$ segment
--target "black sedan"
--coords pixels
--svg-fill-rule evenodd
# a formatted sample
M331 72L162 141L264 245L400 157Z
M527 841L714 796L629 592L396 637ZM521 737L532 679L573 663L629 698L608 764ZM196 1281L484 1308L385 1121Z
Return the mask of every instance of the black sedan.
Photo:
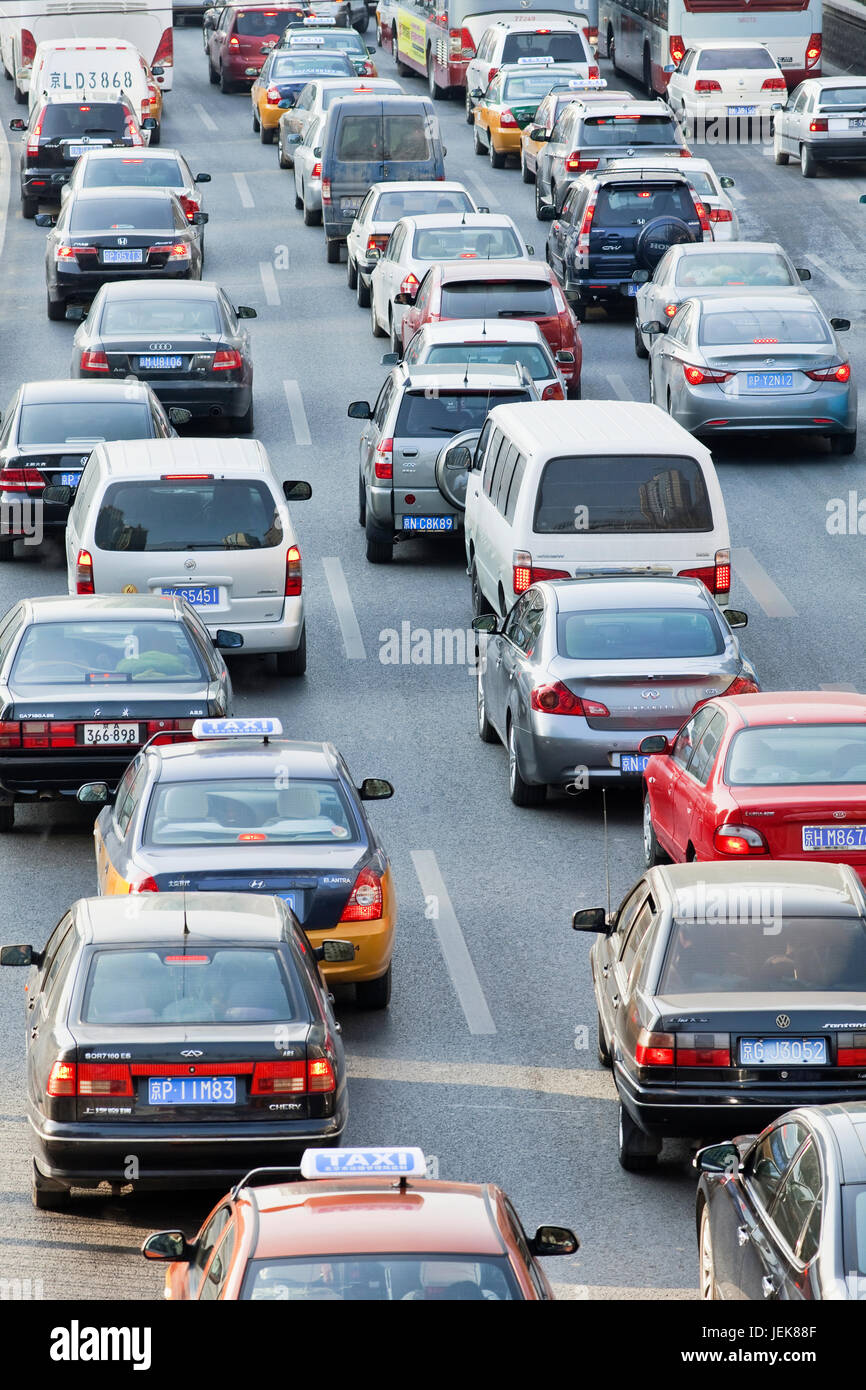
M346 1124L348 1107L343 1044L315 960L345 958L354 948L333 938L315 953L290 909L279 899L238 894L176 894L127 898L80 899L64 915L41 952L25 945L2 947L0 964L28 967L26 1036L28 1089L26 1109L33 1145L32 1198L38 1208L56 1209L68 1204L71 1186L132 1185L135 1190L228 1184L259 1163L296 1164L306 1147L337 1144Z
M202 252L197 228L207 220L207 213L195 213L191 225L176 194L167 189L107 190L96 188L79 190L70 196L58 216L38 214L36 224L53 228L46 240L47 313L50 320L64 319L68 303L90 301L102 284L127 279L170 281L201 278Z
M233 305L224 291L213 282L190 282L168 286L126 280L102 287L74 338L70 375L74 378L98 377L125 380L130 374L146 380L166 407L183 408L196 418L223 417L235 433L247 433L253 429L253 371L250 336L242 320L256 318L255 308Z
M866 1283L866 1105L859 1103L847 1106L806 1107L785 1114L760 1134L704 1148L693 1161L701 1173L697 1195L696 1222L699 1248L701 1297L708 1300L801 1301L863 1299ZM860 1052L860 1066L866 1062L866 1035L837 1037L837 1046Z
M575 930L599 933L590 955L598 1015L598 1058L612 1067L619 1098L619 1162L626 1170L651 1169L666 1137L712 1138L762 1128L792 1106L851 1102L866 1098L866 1053L848 1039L866 1028L866 892L852 868L835 863L688 863L651 869L640 879L611 918L600 907L574 913Z

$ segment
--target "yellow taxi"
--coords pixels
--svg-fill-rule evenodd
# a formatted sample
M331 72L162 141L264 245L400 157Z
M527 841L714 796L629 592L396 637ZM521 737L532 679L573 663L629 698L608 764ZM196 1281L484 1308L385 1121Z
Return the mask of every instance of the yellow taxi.
M121 779L113 805L105 805L94 826L98 887L101 895L188 891L231 891L274 895L286 901L316 948L335 933L355 946L354 960L322 963L330 983L355 984L358 1004L367 1008L385 1008L390 1000L392 956L398 905L388 856L366 815L362 803L392 797L394 787L382 778L366 778L356 787L343 758L332 744L283 739L278 719L221 718L196 720L190 732L158 734L143 747ZM91 804L110 799L105 783L89 783L79 789L78 800Z
M600 85L600 79L588 79L582 75L580 65L554 63L553 59L535 59L530 63L525 60L500 68L474 106L474 146L476 155L488 154L493 167L502 168L508 155L520 156L522 130L533 122L537 108L555 85L560 86L572 81L581 84L582 91Z
M303 34L304 44L274 50L267 58L251 86L252 124L254 133L259 133L262 144L273 144L282 113L294 105L300 92L308 82L329 77L356 77L356 67L350 55L337 47L325 48L326 39L319 35Z
M163 93L156 79L147 63L142 57L141 62L147 85L147 96L142 99L141 108L141 119L150 117L156 121L156 127L151 130L149 144L154 145L159 145L161 137L161 123L163 111Z

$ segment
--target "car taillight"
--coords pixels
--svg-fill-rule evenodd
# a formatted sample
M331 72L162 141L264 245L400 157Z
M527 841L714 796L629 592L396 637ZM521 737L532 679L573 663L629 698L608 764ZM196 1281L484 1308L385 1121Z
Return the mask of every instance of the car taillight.
M817 381L838 381L846 384L850 379L850 363L842 363L837 365L824 368L805 371L805 376Z
M709 219L711 223L731 223L733 219L731 210L724 208L711 208L709 211Z
M99 250L95 247L87 246L73 246L66 244L55 246L55 262L61 262L74 260L80 255L97 255Z
M179 200L188 221L192 222L195 213L201 210L199 201L186 194L180 194Z
M562 682L556 681L532 689L530 696L530 707L540 713L602 718L611 716L605 704L575 696Z
M765 79L762 84L762 90L771 91L786 91L786 83L782 76Z
M721 85L717 80L711 79L696 79L693 90L697 93L708 93L716 91L721 92Z
M235 36L230 36L228 43L228 47L234 49L239 49L239 39Z
M685 1033L676 1035L676 1065L692 1067L727 1067L731 1066L730 1036L726 1034L692 1034Z
M352 890L339 920L345 922L377 920L383 916L383 895L381 877L367 866L359 872Z
M574 258L576 266L584 268L588 267L588 261L590 250L590 236L597 198L597 194L592 194L588 204L578 233L576 249Z
M420 282L412 271L401 281L400 294L414 294L417 292Z
M652 1032L642 1027L638 1035L635 1051L635 1058L638 1066L646 1067L655 1066L674 1066L675 1038L673 1034Z
M76 567L76 593L81 594L94 594L93 564L91 555L86 549L80 549L77 556Z
M21 60L23 66L32 65L36 52L36 41L31 31L26 28L21 28Z
M26 748L42 748L71 747L76 746L75 727L74 722L46 721L28 721L21 726L21 747Z
M141 132L138 128L131 114L127 113L125 117L125 138L128 139L133 146L143 146L145 141Z
M588 68L588 79L593 80L598 80L600 77L600 70L597 64L590 64Z
M151 68L155 66L173 66L173 29L169 27L164 30L150 64Z
M678 310L679 306L678 304L669 304L664 306L664 314L670 318L674 317Z
M321 195L323 203L331 203L331 179L322 177L322 182Z
M743 856L768 853L768 847L763 835L752 826L742 826L731 824L723 824L714 829L713 844L716 851L722 854L737 856Z
M712 230L706 206L700 200L695 200L694 204L696 213L700 223L702 233L712 235Z
M302 1061L283 1061L259 1062L255 1064L250 1089L250 1095L266 1095L305 1092L307 1063Z
M134 1095L132 1079L129 1066L121 1064L91 1063L78 1064L78 1074L76 1091L79 1096L102 1096L106 1095L130 1097Z
M242 369L243 361L240 351L235 349L220 349L215 352L212 364L212 370L217 371Z
M499 122L501 127L510 128L516 128L518 124L512 112L509 108L503 108L500 112Z
M393 478L393 438L389 437L382 440L375 450L374 455L374 475L376 479L387 480Z
M840 1032L837 1036L837 1066L866 1066L866 1033Z
M580 150L574 150L566 157L565 164L565 168L571 172L581 172L591 170L597 168L599 162L598 158L592 159L587 159L583 158Z
M0 721L0 749L11 748L16 748L21 746L21 726L19 722L15 721Z
M825 118L817 118L810 121L809 128L810 132L828 132L828 120Z
M55 1061L51 1067L46 1084L46 1094L53 1097L74 1096L76 1092L77 1069L75 1063Z
M321 178L322 172L322 165L321 161L315 161L312 167L311 174L311 178Z
M476 50L473 36L467 28L463 27L460 31L455 30L449 31L453 42L454 35L459 32L460 38L460 47L463 58L470 59L475 56Z
M546 387L542 394L542 400L565 400L565 393L560 382L553 382Z
M336 1079L331 1062L327 1058L311 1059L307 1064L307 1088L309 1093L327 1093L336 1090Z
M727 594L730 589L731 573L730 552L728 548L717 550L715 557L715 562L713 566L701 567L680 571L678 577L684 578L689 577L698 579L715 595Z
M669 41L669 52L671 61L674 65L678 65L682 59L686 50L682 37L679 35L671 35Z
M721 384L730 379L733 373L729 372L715 372L705 368L684 364L683 369L685 377L688 383L693 386L705 384Z
M80 370L92 371L108 372L109 368L109 364L105 352L100 349L91 350L87 349L82 351L80 359Z
M488 71L488 75L487 79L488 85L496 75L498 71L498 67L490 67Z
M387 247L389 239L389 234L372 234L367 237L366 252L369 254L374 251L384 252Z
M4 467L0 473L0 491L25 493L31 490L44 488L45 484L44 478L37 468L12 468Z
M176 243L168 247L158 247L150 248L151 251L168 251L167 259L170 261L185 260L190 259L190 246L186 243Z
M513 588L516 593L524 592L531 584L540 580L567 578L571 577L569 571L533 566L530 552L516 551L513 554Z
M373 76L375 71L374 64L370 61L366 61L361 65L360 72L362 75Z
M302 591L302 565L300 551L298 545L292 545L287 549L286 560L285 595L295 597L300 595Z
M139 881L130 883L128 891L130 895L135 895L147 892L158 892L159 888L155 878L148 876Z
M278 105L282 98L281 92L277 86L267 88L266 97L267 104L272 105Z
M821 58L822 48L822 35L819 33L812 33L810 37L806 50L805 60L807 68L814 67Z
M35 126L28 136L26 149L28 156L34 156L38 154L39 150L39 143L43 125L44 115L40 115Z

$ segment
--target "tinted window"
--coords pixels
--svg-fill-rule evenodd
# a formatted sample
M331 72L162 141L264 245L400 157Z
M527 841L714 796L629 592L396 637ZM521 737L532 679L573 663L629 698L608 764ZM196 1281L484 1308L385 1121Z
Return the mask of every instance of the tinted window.
M273 60L269 74L269 81L279 81L307 75L337 76L354 72L350 59L344 54L334 52L326 53L302 50L295 53L281 55Z
M190 845L227 844L248 846L252 855L265 843L326 843L351 842L359 840L358 826L343 789L337 781L294 779L285 787L276 786L273 778L159 784L152 795L144 838L146 843L157 845Z
M714 716L704 733L696 750L689 764L688 772L701 784L705 784L711 769L726 726L725 716L719 711Z
M149 298L138 300L126 299L106 300L99 324L99 332L106 334L221 333L224 329L216 302L208 299L167 298L163 300ZM132 437L112 435L107 438Z
M89 622L81 621L36 623L29 628L18 648L10 677L15 685L63 684L126 685L138 683L200 680L205 673L184 624L177 622L135 619L124 621Z
M704 313L700 322L699 341L704 345L801 344L829 344L832 340L830 332L820 317L814 312L794 308L781 310L762 307L755 310L741 309Z
M95 543L100 550L112 551L231 550L277 546L282 542L282 528L270 490L261 482L223 479L198 482L116 482L107 487L95 525Z
M774 934L766 933L766 914L757 900L762 895L734 888L724 909L724 929L720 932L719 920L675 923L658 993L745 992L801 994L805 992L862 991L866 986L866 933L857 919L829 918L818 921L802 918L773 918Z
M704 707L691 719L686 722L678 733L672 749L672 759L679 766L685 768L689 763L697 743L712 717L714 711L708 707Z
M447 281L442 287L441 318L470 318L525 317L535 316L554 317L557 312L552 286L546 282L536 280L488 281Z
M205 1268L217 1242L220 1238L229 1220L231 1210L227 1205L219 1209L204 1228L197 1243L196 1252L189 1268L189 1277L190 1291L194 1295L200 1283Z
M547 95L550 90L553 78L550 72L546 69L539 73L528 73L517 75L509 75L505 82L504 99L509 102L539 102ZM579 78L576 81L578 85L584 80ZM578 61L583 60L582 56Z
M523 249L513 231L506 227L457 227L426 229L416 231L413 252L416 258L434 261L474 257L493 259L523 256Z
M90 232L139 229L166 231L175 229L173 205L168 197L135 198L115 197L74 201L69 223L69 231L75 235Z
M383 117L375 112L368 115L346 115L340 124L336 154L338 160L347 162L377 160L429 160L433 154L428 134L428 121L420 114L387 115Z
M535 380L550 378L554 373L549 359L537 344L486 344L441 344L432 346L424 358L425 365L445 363L507 365L522 364Z
M403 217L419 216L440 212L449 213L474 212L474 208L468 195L457 190L451 191L419 190L411 191L382 193L379 197L370 220L374 221L395 222Z
M810 1143L797 1158L784 1182L772 1212L772 1219L780 1234L791 1249L796 1251L800 1237L821 1199L821 1178L820 1165L814 1144Z
M177 948L104 949L95 951L90 962L81 1011L81 1021L96 1024L247 1023L251 1021L290 1020L299 1015L290 984L277 951L268 948L196 947L185 952L180 944Z
M675 270L675 282L678 286L701 287L717 287L748 285L767 286L798 284L798 280L793 277L784 258L776 253L764 252L735 252L719 246L712 255L682 255Z
M603 187L599 191L594 220L595 225L601 227L623 227L640 226L660 216L673 217L688 221L695 221L697 217L693 200L687 188L682 185L673 185L668 188L643 189L633 186L627 188Z
M636 919L625 941L622 952L621 959L624 969L628 972L633 962L637 951L645 935L653 920L655 908L651 898L646 901Z
M538 489L533 527L536 533L569 532L582 531L592 533L631 533L699 532L712 530L712 515L703 472L694 459L657 456L556 457L545 464Z
M366 47L359 33L353 29L343 30L334 28L315 38L324 39L324 46L331 51L342 51L355 53L366 58ZM299 33L296 29L290 29L288 34L284 39L287 47L301 49L318 46L313 42L314 36L303 32Z
M526 465L526 457L519 454L509 490L505 512L506 519L510 524L513 520Z
M704 50L698 56L696 70L712 70L716 71L731 70L757 70L774 69L776 65L769 53L765 49L720 48Z
M791 725L777 727L770 726L745 729L735 735L727 757L726 780L732 785L778 785L866 783L866 727L861 724ZM839 826L839 835L844 837L844 827Z
M609 610L600 612L560 613L557 624L558 652L567 658L594 660L644 660L699 657L719 654L724 651L724 641L716 620L710 613L673 610Z
M284 29L297 12L296 9L275 8L267 11L240 11L236 14L234 32L241 35L253 37L279 37ZM229 22L231 17L229 12Z
M527 402L527 392L485 392L458 392L432 397L413 392L404 394L394 432L395 436L402 438L414 438L440 435L444 437L465 430L480 429L490 409L496 405Z
M621 145L631 146L673 144L679 145L678 128L671 118L660 115L637 115L633 116L610 116L586 117L584 121L585 144L605 147Z
M127 134L126 125L127 107L121 102L96 102L82 105L72 102L46 104L42 113L41 137L43 141L70 136L92 135L97 136L109 135L120 140Z
M353 1255L348 1259L294 1259L284 1258L256 1259L248 1261L240 1298L258 1301L416 1301L516 1301L522 1298L509 1262L505 1257L391 1255Z
M75 447L90 447L104 440L146 439L153 435L150 410L146 402L117 399L109 402L89 401L65 401L61 403L42 403L22 406L17 443L24 445L68 444Z
M586 62L588 59L582 35L577 29L572 32L514 32L506 36L502 56L502 63L513 63L527 57L553 57L556 62Z
M116 159L89 159L86 164L81 186L86 188L136 186L182 188L187 182L178 160L171 158L150 159L130 156Z
M803 1125L796 1122L786 1122L772 1128L756 1145L749 1156L747 1167L749 1185L758 1197L765 1209L769 1209L779 1189L782 1178L792 1158L805 1140L808 1132Z
M860 107L866 104L866 87L848 86L850 87L828 88L819 93L819 105L821 109L847 106Z
M55 990L63 975L66 964L76 940L76 936L70 925L60 940L47 972L42 988L42 1004L46 1010L50 1007Z
M217 1300L221 1293L231 1268L231 1262L236 1236L236 1226L232 1223L210 1264L204 1284L199 1295L201 1301Z

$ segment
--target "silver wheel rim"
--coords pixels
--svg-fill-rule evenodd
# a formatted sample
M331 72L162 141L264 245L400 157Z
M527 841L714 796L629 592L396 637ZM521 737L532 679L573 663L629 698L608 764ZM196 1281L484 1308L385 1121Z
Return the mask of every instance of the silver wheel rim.
M479 669L477 680L477 712L479 731L483 730L486 716L482 675Z
M513 724L509 731L508 744L509 770L509 784L512 792L516 786L517 768L516 744L514 734Z
M643 822L643 832L645 859L648 865L652 854L651 832L652 828L651 823L651 815L649 799L647 798L644 803Z
M702 1212L701 1229L700 1270L700 1290L702 1299L706 1301L712 1301L713 1295L714 1279L713 1256L709 1221L706 1206Z

